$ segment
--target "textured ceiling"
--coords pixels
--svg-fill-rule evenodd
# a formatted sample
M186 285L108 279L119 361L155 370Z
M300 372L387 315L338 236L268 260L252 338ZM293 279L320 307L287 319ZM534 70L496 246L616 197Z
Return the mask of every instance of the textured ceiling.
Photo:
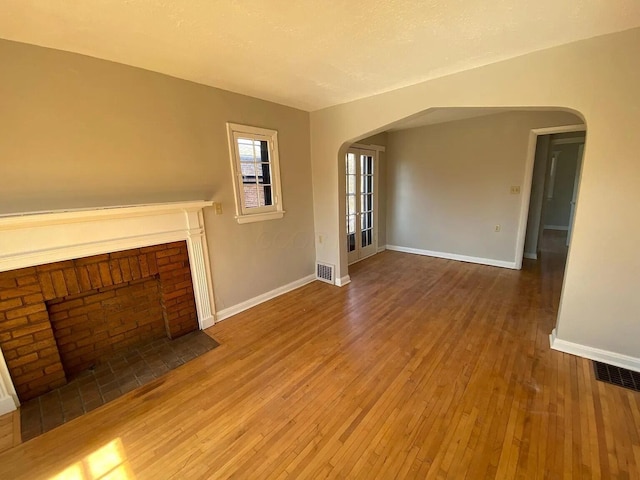
M308 110L314 110L397 88L440 76L573 41L640 26L640 0L349 0L261 0L0 0L0 37L102 58L249 95Z

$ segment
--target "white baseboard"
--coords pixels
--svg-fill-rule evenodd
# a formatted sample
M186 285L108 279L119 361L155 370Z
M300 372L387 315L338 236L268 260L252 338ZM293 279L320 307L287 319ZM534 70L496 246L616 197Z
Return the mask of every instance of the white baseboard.
M217 321L221 321L262 303L303 286L316 280L316 276L312 274L255 297L233 306L224 309L217 312Z
M549 230L568 231L569 227L568 226L550 225L544 225L543 229Z
M378 246L377 251L377 253L379 253L385 250L386 250L386 245L381 245L383 246Z
M638 372L640 372L640 358L625 355L575 343L567 341L557 338L555 329L554 328L549 336L551 348L558 351L605 363Z
M347 285L349 282L350 284L350 277L349 275L345 275L345 276L338 278L336 278L335 285L341 287Z
M524 258L530 259L537 260L537 253L529 253L525 252L523 255Z
M385 249L389 250L420 255L446 259L485 265L511 269L517 269L515 262L510 262L492 259L468 256L444 252L441 252L404 247L393 245L387 245Z
M216 320L214 316L211 316L207 318L202 320L201 325L201 329L205 329L210 327L214 325Z

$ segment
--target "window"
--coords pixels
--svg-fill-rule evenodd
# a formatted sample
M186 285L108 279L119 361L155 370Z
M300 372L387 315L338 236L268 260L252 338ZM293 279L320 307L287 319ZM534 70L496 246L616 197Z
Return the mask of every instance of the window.
M245 223L282 218L285 213L282 208L282 198L280 188L279 161L278 154L277 131L231 123L227 123L228 134L233 176L236 207L236 218L239 223Z

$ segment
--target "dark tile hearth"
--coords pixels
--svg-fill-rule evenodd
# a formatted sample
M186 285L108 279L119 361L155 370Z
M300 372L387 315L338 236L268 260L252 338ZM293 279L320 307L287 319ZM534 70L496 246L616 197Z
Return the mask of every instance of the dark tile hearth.
M81 373L64 386L21 404L20 409L22 442L26 441L94 409L161 376L165 373L217 347L218 343L202 331L195 331L174 340L164 338L120 354L90 370Z

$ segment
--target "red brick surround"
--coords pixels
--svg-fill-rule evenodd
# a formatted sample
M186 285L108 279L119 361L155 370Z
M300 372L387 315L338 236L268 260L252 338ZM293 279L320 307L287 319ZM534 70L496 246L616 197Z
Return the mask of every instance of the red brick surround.
M76 305L74 314L83 314L77 309L96 309L81 295L90 292L109 297L113 286L131 284L136 285L138 280L158 278L165 331L170 338L175 338L197 329L198 325L186 243L182 241L173 243L106 254L32 267L0 273L0 345L19 398L24 401L67 383L46 303L55 311L56 298L71 302L80 300L84 305ZM75 333L73 326L68 325L71 335L76 335L75 348L87 350L78 337L86 334L77 332L87 329L77 323ZM128 326L112 335L118 341L123 338L117 335L126 333ZM129 334L129 338L135 338L137 334ZM97 342L105 339L102 335ZM58 317L65 314L58 312Z
M125 348L141 344L167 336L160 296L159 282L157 276L151 277L101 288L47 302L48 312L63 365L68 378L85 370Z

